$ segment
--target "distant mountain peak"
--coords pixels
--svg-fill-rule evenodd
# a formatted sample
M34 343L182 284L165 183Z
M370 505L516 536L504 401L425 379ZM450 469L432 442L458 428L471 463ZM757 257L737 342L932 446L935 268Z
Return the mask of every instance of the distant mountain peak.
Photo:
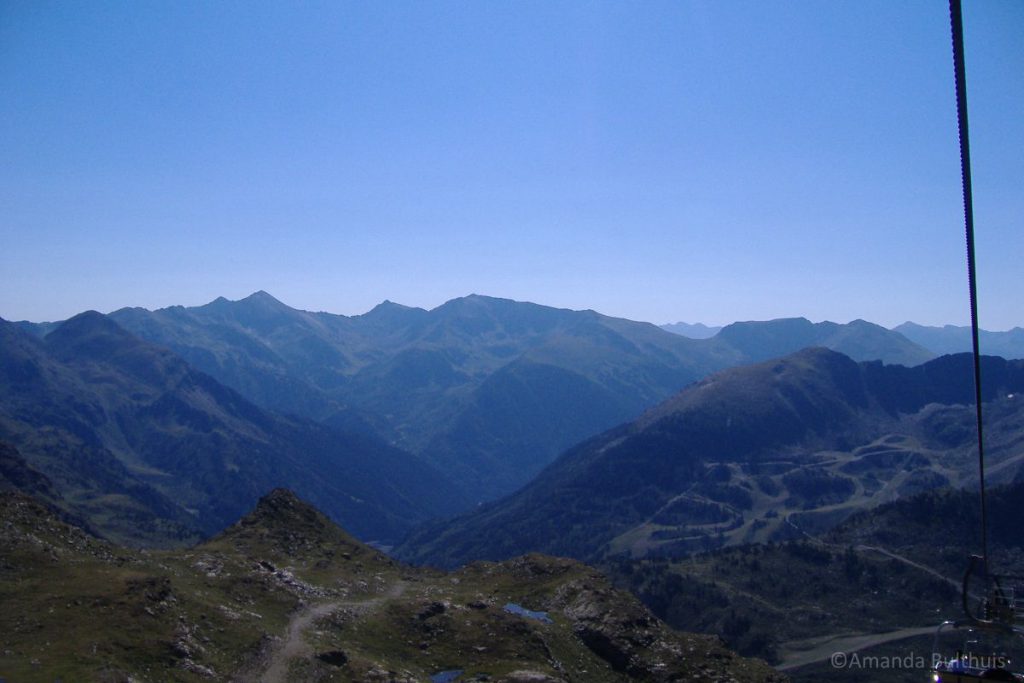
M751 320L747 321L738 321L725 326L724 330L753 326L764 327L806 327L815 325L807 317L798 316L796 317L786 317L776 318L764 321Z
M507 315L528 312L544 311L549 313L566 312L568 309L558 309L529 302L478 294L474 293L466 296L451 299L431 311L432 314L470 318L499 318ZM579 313L577 310L571 313Z
M847 401L852 396L859 397L862 391L851 378L858 372L856 362L842 353L821 346L805 347L786 356L751 365L732 368L712 374L651 409L638 419L637 424L647 426L667 416L717 410L713 406L747 404L748 413L753 416L759 409L771 417L764 420L759 427L766 433L771 431L770 425L774 425L777 431L782 432L781 422L790 408L774 399L781 386L786 388L783 393L817 396L814 401L818 408L837 402L835 396L845 395ZM829 413L824 408L820 414Z
M265 308L277 308L291 310L288 306L264 290L259 290L235 303L249 305L258 305Z
M287 325L306 313L289 307L262 289L241 299L234 301L219 297L210 303L191 310L195 314L210 314L229 320L242 327L265 332Z
M62 323L45 337L46 342L52 347L59 348L69 347L103 338L125 342L137 342L136 338L107 316L93 310L89 310L81 313Z
M407 328L409 324L422 319L430 314L422 308L406 306L389 300L384 300L366 313L353 317L353 320L362 320L379 329L392 331Z
M446 301L436 308L444 310L463 308L468 305L480 304L486 302L489 298L476 294L470 294L465 296L455 297Z
M112 330L120 330L122 329L102 313L91 309L82 312L70 318L63 323L59 329L72 329L77 328L84 329L98 326L108 328Z
M225 308L251 310L255 309L264 310L292 310L288 306L264 290L259 290L243 298L236 300L230 300L223 296L219 296L209 303L199 307L201 309L227 309Z
M445 302L431 311L434 314L440 314L450 316L464 316L468 314L477 315L481 312L491 308L491 302L502 301L475 294L451 299Z
M474 293L468 295L451 299L442 304L439 308L454 307L469 305L504 305L520 303L525 303L506 298L496 297Z
M243 301L263 301L281 303L276 298L264 290L258 290L241 300Z
M396 311L402 311L423 310L416 307L412 307L397 303L387 299L373 307L366 315L372 315Z

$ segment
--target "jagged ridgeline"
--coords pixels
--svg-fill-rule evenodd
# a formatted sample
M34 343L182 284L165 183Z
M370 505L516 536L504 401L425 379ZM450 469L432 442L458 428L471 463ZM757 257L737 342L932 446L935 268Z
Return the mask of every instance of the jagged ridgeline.
M934 355L895 332L861 321L843 325L795 319L731 324L713 339L695 340L671 334L653 325L610 317L591 311L574 311L477 295L454 299L430 311L385 301L365 315L347 316L293 309L262 291L237 302L221 298L201 307L178 306L152 311L139 308L117 310L109 317L136 336L171 350L195 367L265 409L298 415L347 430L373 434L432 463L464 490L471 503L494 499L520 488L564 450L586 438L630 419L710 372L816 346L830 347L856 359L914 365ZM53 331L54 325L23 325L37 336Z
M719 638L672 631L626 592L613 589L601 573L573 561L533 555L498 564L477 563L450 574L404 566L360 543L287 490L276 490L260 500L255 510L208 542L180 551L136 551L101 541L58 519L48 508L22 493L0 493L0 633L3 640L0 675L10 681L335 680L366 682L468 680L599 683L605 681L781 681L785 678L757 660L740 658L723 647Z

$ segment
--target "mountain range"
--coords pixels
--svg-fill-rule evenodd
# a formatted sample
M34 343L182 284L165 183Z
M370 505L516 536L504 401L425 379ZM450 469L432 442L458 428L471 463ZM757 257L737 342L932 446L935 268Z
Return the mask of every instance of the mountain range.
M756 327L784 321L799 338L796 343L803 344L796 348L789 344L784 353L791 352L807 346L821 346L842 352L858 360L871 360L861 355L875 353L878 359L912 365L921 362L922 354L943 355L972 351L971 328L966 326L924 326L908 321L889 330L918 346L916 350L904 349L903 353L910 353L902 361L887 355L893 351L890 340L884 340L877 330L872 331L876 339L883 342L883 346L873 351L862 346L860 341L848 346L843 338L856 328L866 329L864 321L854 321L846 325L828 322L812 324L802 318L737 324ZM1024 328L1016 327L1006 331L979 330L980 349L983 354L1012 359L1024 359ZM694 339L707 339L715 337L725 327L680 322L661 325L664 330Z
M292 309L262 291L236 302L221 298L203 306L118 310L106 317L90 311L63 323L3 323L7 391L0 405L0 434L64 499L61 507L126 542L130 532L181 543L218 528L256 499L263 486L282 483L297 489L364 538L394 540L414 524L499 498L530 482L563 451L603 431L624 424L715 370L741 366L811 345L834 346L857 360L880 359L914 366L932 355L898 333L859 320L846 325L791 319L729 324L710 339L689 339L644 323L476 295L453 300L431 311L385 302L363 315L351 317ZM707 543L708 532L727 534L731 542L752 529L718 501L699 510L708 519L679 543ZM683 530L673 525L619 540L614 549L671 546ZM921 477L933 482L956 480L945 470ZM790 503L819 508L822 501L794 496ZM878 494L869 491L854 498L877 502ZM835 486L845 487L846 475L838 472ZM363 513L379 503L382 513ZM759 520L773 531L779 524Z
M948 354L972 351L973 345L970 327L947 325L942 327L922 326L908 321L892 329L896 332L938 354ZM1012 359L1024 359L1024 328L1016 327L1003 332L979 330L979 345L982 353Z
M813 323L805 318L781 318L776 320L736 322L723 327L706 327L701 324L691 325L680 323L662 326L666 331L697 339L706 339L721 348L732 349L740 354L746 363L755 362L783 356L810 347L821 347L840 352L858 361L881 360L888 364L917 365L940 355L900 333L899 329L891 330L863 320L855 320L846 324L827 322Z
M945 356L913 368L856 361L827 349L808 349L786 357L711 375L628 423L572 447L519 492L448 522L426 525L396 550L401 558L450 567L471 559L500 559L532 550L596 561L610 556L681 555L725 545L782 539L831 527L854 512L926 489L971 484L975 475L974 447L972 361L970 355ZM987 413L988 482L1009 482L1024 475L1024 400L1024 362L985 357L982 365Z
M569 311L479 296L456 299L430 311L385 302L366 314L352 317L296 311L261 291L237 303L220 299L205 306L159 310L125 309L111 314L112 319L134 334L175 351L186 360L264 407L315 419L329 425L371 433L417 455L447 473L476 500L490 499L519 487L563 449L588 436L630 418L728 360L695 350L695 342L662 332L653 325L606 317L590 311Z
M804 318L789 318L759 322L737 322L723 328L713 339L741 351L750 363L788 355L808 347L819 347L831 349L858 361L881 360L886 363L913 366L934 358L936 354L899 334L863 320L855 320L847 324L828 322L813 323Z
M190 365L172 352L136 338L101 313L85 312L61 324L40 339L0 320L0 439L18 451L7 450L5 481L29 483L35 492L111 539L142 544L185 543L224 528L271 488L281 485L293 487L365 538L396 539L413 524L461 508L460 492L441 474L421 460L367 435L340 432L304 418L269 413Z
M455 299L430 311L384 302L364 315L346 316L295 310L261 291L239 301L216 300L205 306L118 310L108 316L132 334L168 349L264 409L308 418L339 429L373 435L414 454L446 473L474 502L491 500L520 488L565 449L594 434L627 421L709 373L818 345L830 346L858 360L880 359L888 363L917 364L933 356L897 333L862 321L841 325L794 319L730 325L712 339L696 340L665 332L653 325L604 316L592 311L573 311L476 295ZM21 323L22 328L42 335L54 325Z

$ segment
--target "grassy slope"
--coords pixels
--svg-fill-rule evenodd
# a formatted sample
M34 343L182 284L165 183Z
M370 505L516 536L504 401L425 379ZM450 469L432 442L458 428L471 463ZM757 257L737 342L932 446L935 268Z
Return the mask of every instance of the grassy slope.
M289 680L420 681L439 671L457 668L495 680L519 680L529 671L538 680L594 681L651 680L783 680L762 663L735 657L714 638L673 632L626 594L613 589L597 571L571 561L534 556L499 564L476 564L452 575L406 567L359 543L288 492L277 491L262 499L256 510L213 540L186 551L139 552L112 546L58 521L36 502L18 493L0 496L4 522L0 530L0 676L19 681L85 680L134 681L227 679L253 680L278 664ZM502 609L509 601L551 614L552 624L516 615ZM309 621L308 631L295 630L302 618Z

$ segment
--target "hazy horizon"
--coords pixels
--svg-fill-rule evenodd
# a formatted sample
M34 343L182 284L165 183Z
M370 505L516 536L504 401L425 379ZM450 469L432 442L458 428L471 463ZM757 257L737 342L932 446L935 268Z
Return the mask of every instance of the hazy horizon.
M608 2L432 3L258 5L188 2L149 6L7 3L0 12L1 166L0 171L0 316L12 320L61 320L83 310L201 304L265 289L295 308L359 315L385 299L428 309L471 292L664 324L681 321L711 324L801 316L816 321L865 319L890 328L908 320L924 325L967 324L968 304L948 10L943 2L654 2L636 6ZM973 161L981 327L998 331L1024 324L1018 261L1024 250L1024 2L965 2L966 57Z
M171 304L170 307L181 306L188 308L201 307L222 298L232 302L237 302L261 293L267 294L288 307L302 312L323 313L352 317L367 314L377 306L386 303L390 303L430 311L452 301L472 296L481 296L489 298L508 300L570 310L592 310L603 315L611 315L592 307L582 308L554 307L542 301L523 301L485 293L470 293L444 301L430 307L410 306L400 301L384 299L365 310L351 313L311 308L284 300L265 290L258 290L245 296L234 299L219 296L205 302L184 304ZM662 327L678 324L703 325L708 328L720 328L736 322L759 322L782 318L806 318L813 323L830 322L846 324L859 319L840 320L829 318L815 319L797 313L790 315L783 315L776 318L750 319L737 319L714 323L703 321L677 320L665 321L641 320L633 318L625 318L632 321L649 323ZM60 322L83 312L97 309L87 308L66 317L47 320L15 319L0 315L0 318L13 322L48 323ZM913 320L906 320L891 324L885 324L872 320L865 321L880 325L888 329L892 329L906 322L924 324ZM1001 332L1022 326L1014 324L1011 328L1001 329L983 327L986 331ZM105 315L131 306L119 306L108 310L98 311ZM142 305L149 310L159 310L166 307L149 308ZM930 327L942 327L945 325L926 325ZM955 327L965 327L959 324Z

